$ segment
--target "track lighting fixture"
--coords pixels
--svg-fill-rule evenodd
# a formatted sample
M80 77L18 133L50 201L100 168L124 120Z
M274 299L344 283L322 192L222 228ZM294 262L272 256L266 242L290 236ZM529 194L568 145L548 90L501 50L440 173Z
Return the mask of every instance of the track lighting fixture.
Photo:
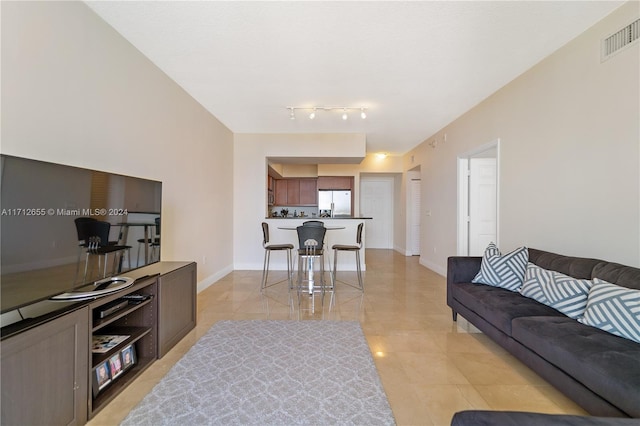
M286 107L289 111L291 120L296 120L295 114L296 110L309 110L311 111L307 117L312 120L316 118L316 112L319 110L330 112L330 111L337 110L342 111L341 118L344 120L348 120L349 116L348 115L349 111L360 111L360 117L364 120L367 116L366 111L367 107L356 107L334 106L313 106L305 107L290 106Z

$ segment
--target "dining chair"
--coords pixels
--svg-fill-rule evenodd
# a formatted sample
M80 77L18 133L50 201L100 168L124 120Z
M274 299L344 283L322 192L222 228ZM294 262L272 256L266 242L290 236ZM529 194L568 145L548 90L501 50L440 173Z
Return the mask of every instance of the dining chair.
M155 254L156 250L160 247L160 217L154 218L155 226L155 237L151 238L143 238L137 239L138 245L137 258L136 265L140 266L139 264L141 248L146 244L151 249L151 253L150 257L151 259L155 258Z
M270 244L269 227L267 222L262 222L263 242L262 244L265 251L263 266L263 271L261 285L261 292L266 288L279 283L283 281L283 280L272 283L267 285L268 274L270 262L270 256L272 251L286 251L287 257L287 280L289 284L289 289L293 288L292 273L293 268L292 267L292 251L294 248L293 244Z
M327 287L324 278L324 239L326 232L325 226L309 225L303 225L296 228L297 232L299 245L298 254L298 265L297 288L299 293L303 289L308 289L308 293L312 296L315 291L320 291L324 294ZM315 260L318 260L320 277L319 278L320 284L316 286L315 271ZM308 286L303 286L303 282L307 282Z
M303 226L317 226L324 227L324 223L322 221L316 220L311 220L303 222Z
M78 233L84 237L84 242L83 246L86 250L86 255L85 268L83 282L87 279L89 261L91 256L98 256L98 269L100 269L102 260L104 257L104 263L102 275L104 279L107 275L107 267L109 254L114 254L114 264L112 274L115 274L117 265L121 264L121 262L115 262L116 254L126 251L129 257L129 265L131 265L130 250L130 246L114 244L109 242L109 237L111 224L108 222L96 220L94 221L86 221L76 222L79 229ZM119 267L117 272L120 272Z
M362 247L362 239L363 223L361 223L357 226L356 237L356 245L333 244L332 248L334 252L333 280L334 284L337 280L336 273L337 275L337 256L338 252L354 252L355 254L357 275L358 281L358 286L357 286L345 281L340 281L346 284L364 291L362 273L360 259L360 251Z

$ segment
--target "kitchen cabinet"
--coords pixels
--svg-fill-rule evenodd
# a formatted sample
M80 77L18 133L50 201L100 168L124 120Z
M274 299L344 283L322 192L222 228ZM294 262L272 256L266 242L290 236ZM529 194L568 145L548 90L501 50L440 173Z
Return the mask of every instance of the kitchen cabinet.
M317 178L288 178L286 179L280 179L275 181L275 201L274 205L279 206L317 206Z
M287 183L287 205L292 206L300 205L300 179L289 179Z
M300 179L299 195L299 200L301 205L317 205L318 203L317 183L317 179Z
M317 178L317 190L353 190L353 182L354 178L351 176L322 176Z
M275 200L274 205L280 206L287 205L288 195L288 180L283 179L279 179L275 181Z

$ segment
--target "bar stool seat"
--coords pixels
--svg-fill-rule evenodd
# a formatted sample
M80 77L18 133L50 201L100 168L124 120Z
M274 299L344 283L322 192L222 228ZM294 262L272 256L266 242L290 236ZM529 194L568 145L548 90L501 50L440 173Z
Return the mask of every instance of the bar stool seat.
M287 257L287 280L289 284L289 289L293 288L292 277L292 251L294 247L293 244L269 244L269 228L268 223L264 222L262 223L263 239L263 246L265 250L265 254L263 266L263 271L261 285L261 291L268 287L270 287L283 281L283 280L268 284L267 283L271 251L286 251Z
M337 275L337 256L338 252L355 252L357 274L358 282L358 286L349 283L344 281L340 281L346 284L359 289L364 292L364 288L362 275L360 257L360 251L362 247L362 237L363 223L360 223L357 228L356 241L356 245L333 244L332 248L334 252L333 283L337 281L336 273Z

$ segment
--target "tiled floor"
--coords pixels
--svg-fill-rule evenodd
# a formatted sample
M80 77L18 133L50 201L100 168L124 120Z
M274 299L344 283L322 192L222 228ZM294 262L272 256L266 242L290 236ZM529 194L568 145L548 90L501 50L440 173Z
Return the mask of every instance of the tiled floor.
M91 421L90 425L117 425L171 367L216 321L226 319L302 319L359 320L365 333L398 425L449 425L454 412L466 409L521 410L552 413L586 414L583 410L490 340L459 316L457 324L452 321L450 309L446 305L446 286L444 278L420 265L417 257L405 257L391 250L366 250L365 294L344 284L338 284L334 306L329 306L328 295L323 307L318 295L315 300L315 312L310 311L308 295L290 305L287 285L283 283L270 287L263 296L258 289L262 271L235 271L198 295L198 326L162 359L157 361ZM355 283L355 273L346 273L342 276ZM275 272L270 278L284 278L284 273Z

